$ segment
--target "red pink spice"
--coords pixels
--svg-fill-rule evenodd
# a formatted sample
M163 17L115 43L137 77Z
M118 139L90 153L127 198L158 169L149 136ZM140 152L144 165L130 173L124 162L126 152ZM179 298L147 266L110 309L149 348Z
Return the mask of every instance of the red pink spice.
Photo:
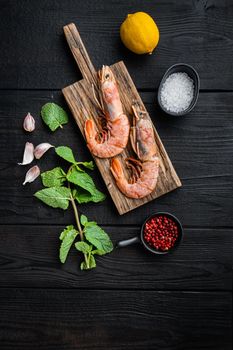
M143 233L145 242L152 248L162 251L167 251L173 247L177 239L179 233L177 224L173 220L168 217L164 215L161 215L150 218L145 224Z

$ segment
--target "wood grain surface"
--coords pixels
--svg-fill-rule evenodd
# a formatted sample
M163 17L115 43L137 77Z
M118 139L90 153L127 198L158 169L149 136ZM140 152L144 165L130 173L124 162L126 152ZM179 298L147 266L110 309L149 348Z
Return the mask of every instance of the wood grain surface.
M182 292L118 291L109 291L97 290L89 291L63 290L23 289L17 288L15 289L0 289L0 298L1 302L0 309L0 333L2 349L12 350L17 343L17 350L31 350L32 345L34 350L45 349L63 349L67 350L82 349L144 350L165 349L213 350L214 349L229 350L231 346L231 311L229 307L231 303L231 293L208 292L204 293L190 292Z
M62 29L65 24L73 22L79 26L81 35L86 45L95 67L99 69L103 63L110 65L118 61L123 60L137 88L150 89L156 89L164 73L172 64L183 62L190 64L199 72L201 80L201 89L216 90L232 90L233 61L229 58L233 56L233 45L231 39L233 35L233 9L232 0L162 0L154 2L147 0L133 0L129 2L122 0L115 1L84 0L86 1L68 0L64 1L44 0L37 2L36 0L12 1L1 0L1 13L0 32L3 39L0 54L1 67L0 74L0 88L35 89L60 89L79 80L81 76L71 54L67 54L67 48ZM155 19L160 31L160 43L152 56L138 56L131 53L121 43L119 35L119 28L126 15L140 10L147 12Z
M97 269L87 273L80 270L81 256L73 247L66 263L62 266L58 260L59 240L59 235L65 226L38 225L4 226L1 229L0 262L0 273L2 286L7 287L66 288L87 289L148 290L194 290L201 291L210 290L231 291L232 285L232 261L233 229L185 229L182 247L170 255L159 257L149 253L139 244L123 249L115 249L111 254L101 257L97 257ZM140 226L132 226L128 227L122 226L102 226L115 243L120 240L130 238L139 234ZM23 235L23 239L19 241L18 237Z
M53 350L117 350L232 350L232 335L233 197L233 90L232 85L233 57L233 7L232 0L191 0L125 1L73 0L59 1L51 0L1 1L0 16L0 204L0 350ZM76 23L95 67L99 69L103 63L110 65L118 61L124 61L157 130L182 183L182 187L120 217L109 195L103 203L79 206L79 211L103 226L115 242L136 235L146 217L156 211L167 211L176 215L184 226L184 241L178 250L164 259L146 254L140 245L135 245L98 258L97 270L86 273L79 271L79 256L73 248L65 266L58 261L59 233L66 225L74 224L73 212L51 209L32 196L42 185L39 179L27 186L21 185L29 166L21 167L15 164L22 160L23 150L26 140L35 144L48 141L56 146L65 145L72 147L77 158L84 161L92 159L84 140L71 115L69 123L52 134L40 119L40 107L47 102L55 102L69 110L60 89L83 78L64 38L62 27L69 22ZM169 118L162 114L156 104L156 92L162 75L169 66L182 61L192 65L200 72L201 92L195 109L184 118ZM126 15L140 10L148 12L157 22L160 32L160 43L152 56L136 56L123 47L119 37L119 27ZM41 160L33 162L44 171L59 165L66 169L66 163L58 159L51 148ZM22 131L22 120L29 110L36 119L36 130L31 135ZM98 188L108 194L107 189L97 168L92 173Z
M95 102L92 90L92 85L98 93L98 78L78 31L75 25L72 23L64 27L64 31L68 43L75 59L84 78L84 79L63 89L62 91L76 121L84 137L84 129L85 121L90 118L94 121L97 126L99 125L99 109ZM158 181L155 190L150 194L144 198L136 199L128 198L119 190L111 173L110 168L110 159L103 159L93 156L96 163L119 214L124 214L181 186L181 183L163 145L155 128L154 133L158 151L158 156L160 161ZM130 76L123 62L119 62L111 66L111 69L117 82L120 96L124 112L128 117L130 121L130 125L133 125L132 120L132 104L137 102L142 110L146 110L144 105ZM136 157L129 142L122 153L118 156L124 168L125 159L129 157ZM129 171L126 176L131 176ZM152 122L149 114L148 119Z
M173 213L180 219L183 225L190 227L233 227L232 203L233 175L233 163L229 160L233 159L233 121L232 117L233 103L233 93L204 93L200 95L197 106L186 118L177 119L164 117L155 105L155 92L150 93L142 93L142 98L148 110L183 184L181 188L124 215L120 219L109 195L105 201L96 205L89 204L80 207L81 212L102 224L120 225L140 225L152 212L165 210ZM22 159L24 145L27 140L37 145L41 142L50 142L56 146L65 145L72 147L77 158L81 160L90 160L91 156L86 147L85 142L71 115L69 123L55 133L51 133L41 120L39 115L41 106L48 101L56 101L69 111L60 92L52 91L0 91L0 137L2 144L0 149L1 165L0 179L1 183L0 210L2 223L23 224L58 224L65 225L74 221L72 211L67 211L52 209L37 200L32 194L43 187L39 179L30 185L21 187L27 168L16 166ZM59 165L66 169L67 164L58 159L52 148L37 164L45 171ZM31 113L36 117L36 132L29 135L22 131L22 118L28 112L29 100ZM107 194L107 190L98 171L92 172L98 188Z

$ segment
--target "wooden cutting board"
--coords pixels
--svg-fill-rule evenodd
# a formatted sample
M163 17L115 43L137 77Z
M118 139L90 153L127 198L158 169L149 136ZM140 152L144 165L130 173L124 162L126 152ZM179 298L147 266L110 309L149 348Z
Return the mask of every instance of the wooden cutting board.
M64 27L64 31L67 41L84 79L64 88L62 92L84 137L84 124L86 119L93 118L98 125L99 123L98 109L93 97L92 84L97 93L97 73L90 59L77 29L72 23ZM155 128L155 137L158 149L160 160L160 165L159 176L156 188L151 194L141 199L132 199L128 198L120 192L110 171L110 160L93 157L96 163L119 213L123 214L152 200L181 186L181 183L169 158ZM111 68L117 80L121 100L125 112L132 124L132 110L131 108L133 101L137 101L144 109L145 107L129 74L123 62L121 61L112 65ZM126 149L117 157L124 163L124 159L130 156L135 156L129 141ZM126 168L126 176L128 171Z

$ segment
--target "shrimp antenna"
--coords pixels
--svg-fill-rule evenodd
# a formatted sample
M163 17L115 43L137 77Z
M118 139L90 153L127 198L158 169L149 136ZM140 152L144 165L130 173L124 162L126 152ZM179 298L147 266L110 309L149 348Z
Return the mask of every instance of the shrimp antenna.
M94 84L92 84L92 90L94 99L99 109L100 108L102 111L102 106L101 106L99 101L96 96L95 87L94 89Z
M99 96L100 100L100 102L98 99L96 95L95 88L94 89L94 84L92 84L92 88L93 94L94 99L98 107L101 111L103 114L104 112L104 110L102 98Z

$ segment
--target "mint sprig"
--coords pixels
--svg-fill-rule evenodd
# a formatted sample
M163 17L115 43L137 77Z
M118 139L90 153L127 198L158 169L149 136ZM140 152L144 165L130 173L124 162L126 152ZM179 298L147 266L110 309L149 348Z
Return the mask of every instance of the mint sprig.
M54 208L60 208L64 210L68 209L70 202L73 209L76 223L76 227L69 225L61 232L60 237L61 242L59 254L61 263L65 263L69 252L74 243L77 250L83 254L84 260L80 266L81 270L91 269L96 267L96 260L94 255L104 255L113 251L113 245L107 233L93 221L89 221L87 217L83 215L79 216L77 204L92 202L98 203L105 199L105 195L97 189L93 180L90 175L84 169L94 170L94 166L93 162L81 162L76 160L72 150L66 146L60 146L55 149L56 154L65 160L69 163L69 167L66 172L60 167L49 170L41 174L42 182L45 187L33 195L46 204ZM76 238L80 239L75 243Z
M77 242L75 245L76 249L86 254L86 259L81 265L81 269L85 270L86 269L90 269L96 267L96 263L94 255L104 255L111 252L113 249L113 245L109 237L105 231L98 226L96 222L88 221L87 216L81 215L80 221L83 228L84 238L90 243L82 242Z

